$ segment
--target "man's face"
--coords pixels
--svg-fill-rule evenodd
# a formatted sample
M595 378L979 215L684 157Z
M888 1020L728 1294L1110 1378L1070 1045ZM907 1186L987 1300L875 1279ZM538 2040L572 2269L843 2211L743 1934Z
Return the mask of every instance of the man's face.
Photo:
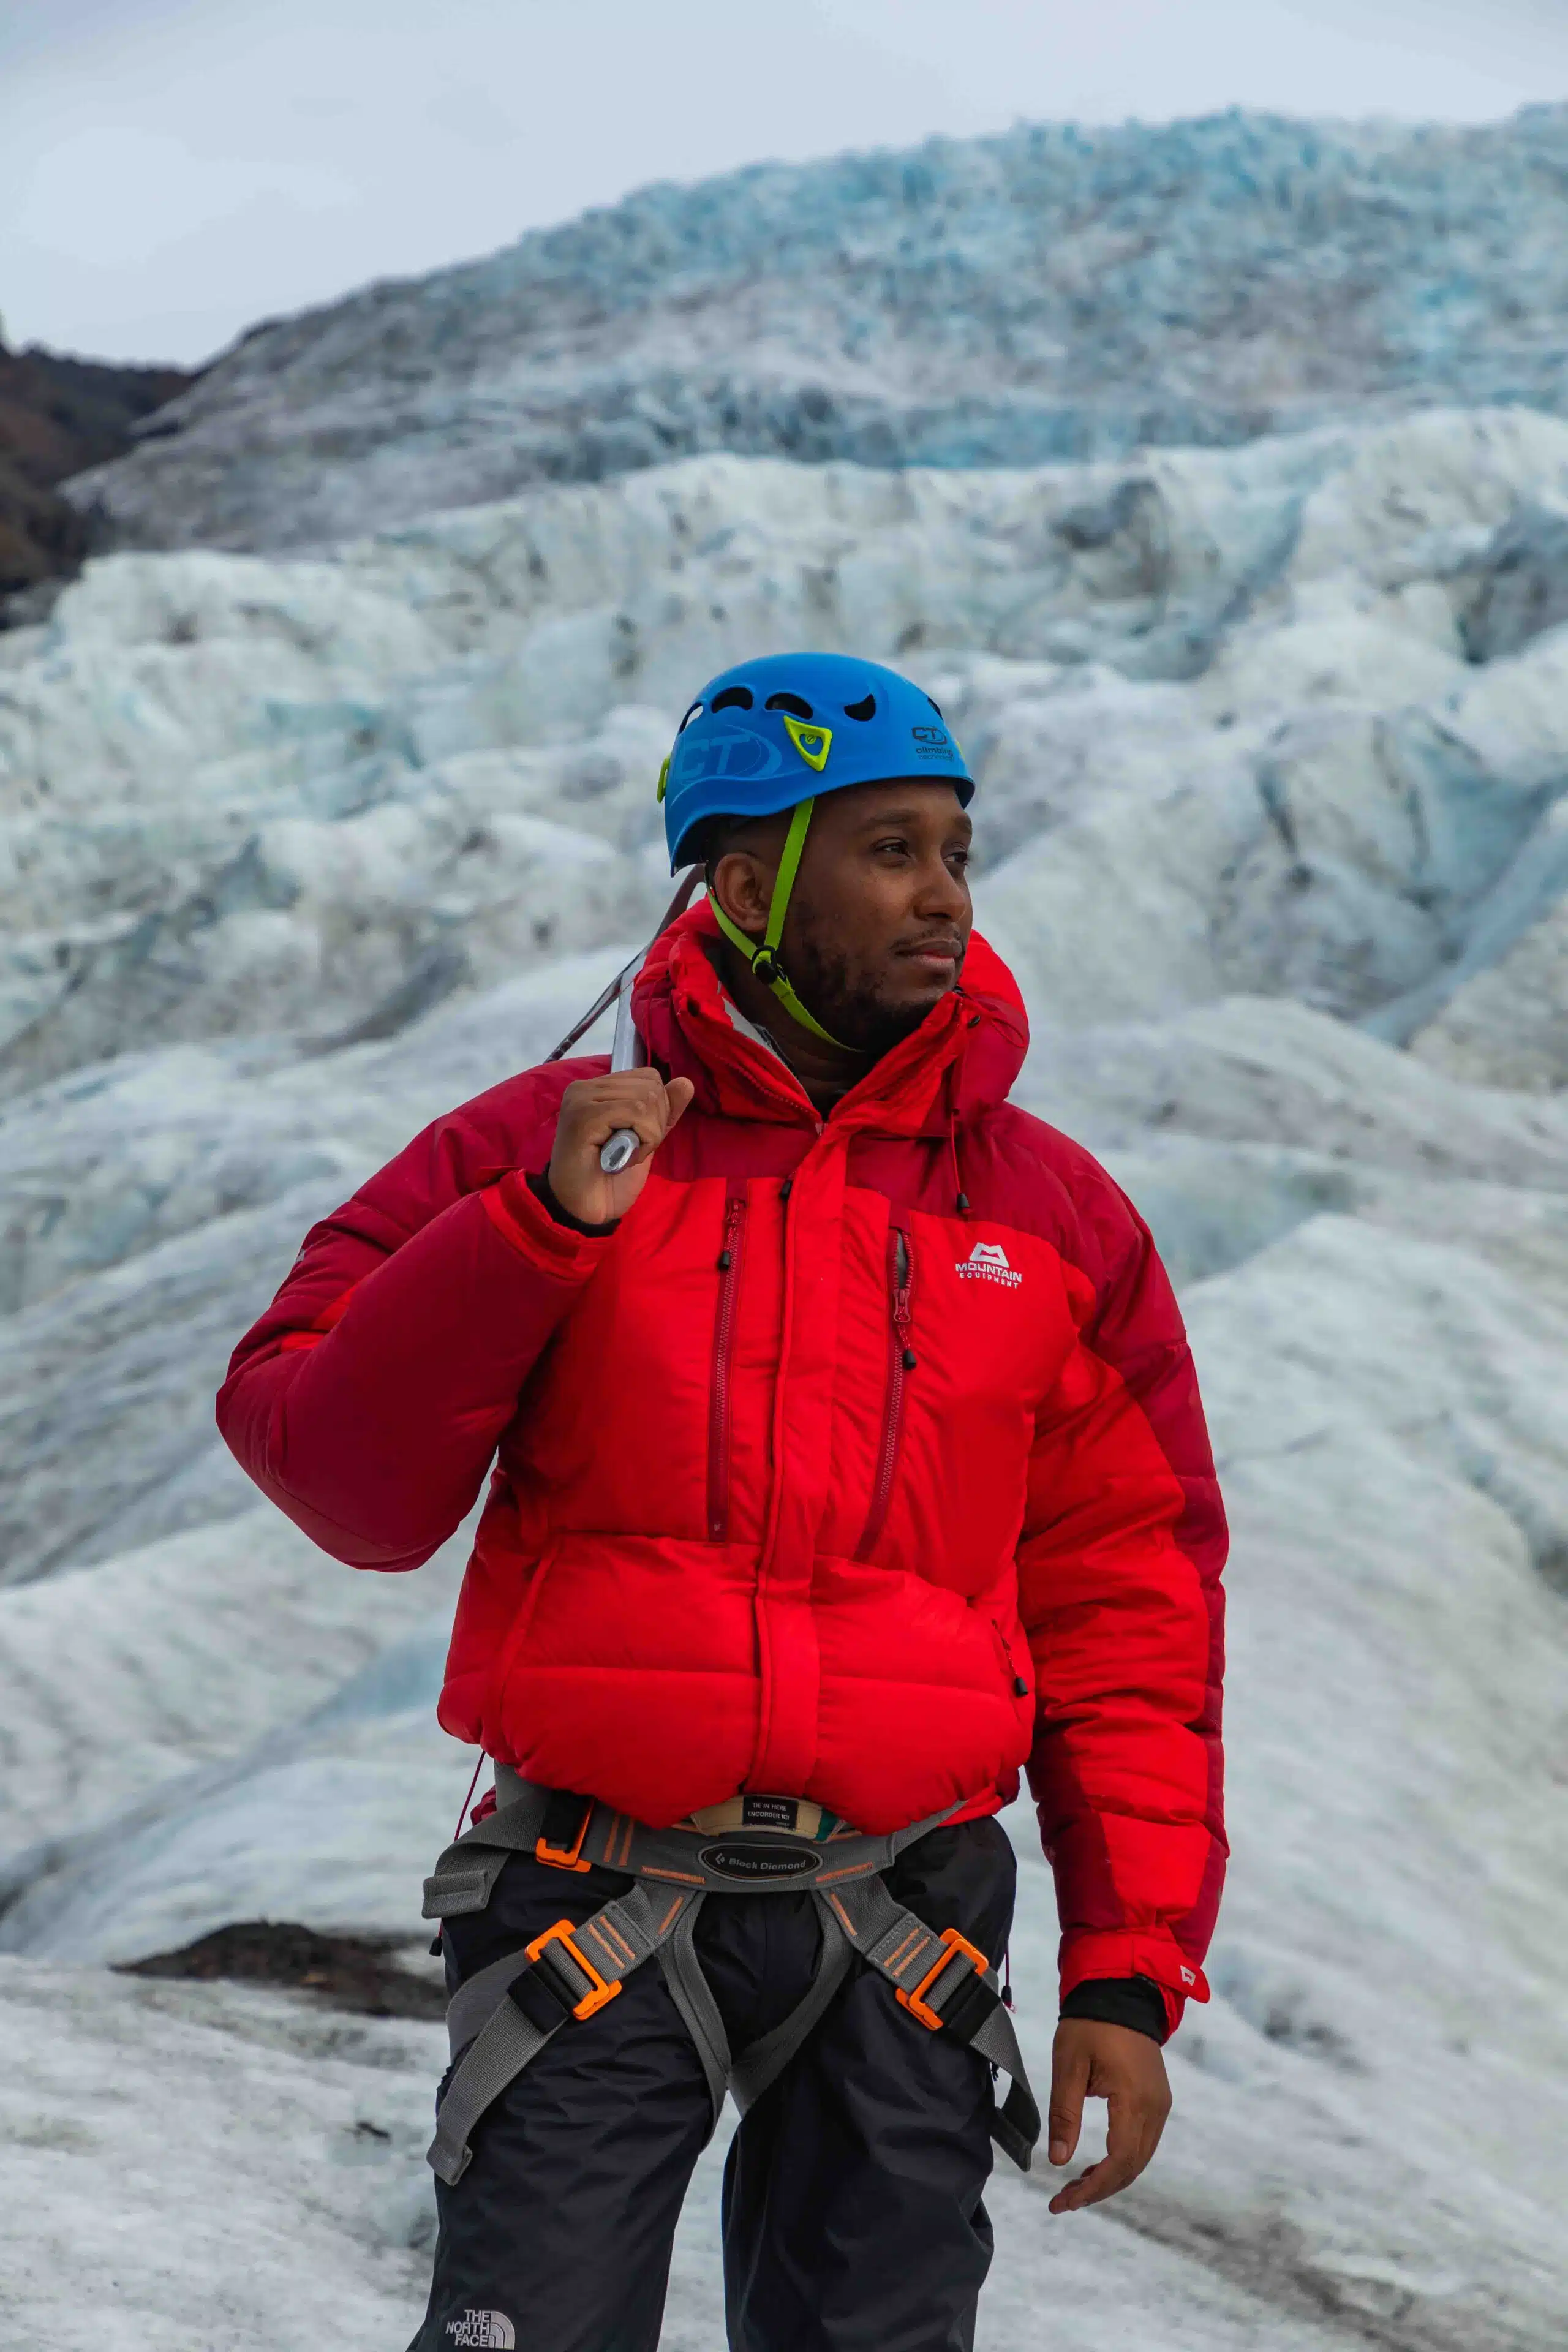
M862 785L823 794L816 802L781 943L781 958L797 992L834 1036L863 1052L879 1055L912 1031L960 978L973 919L967 877L972 826L951 784L923 780ZM714 878L728 913L760 939L787 816L758 828L756 850L736 850L720 860Z

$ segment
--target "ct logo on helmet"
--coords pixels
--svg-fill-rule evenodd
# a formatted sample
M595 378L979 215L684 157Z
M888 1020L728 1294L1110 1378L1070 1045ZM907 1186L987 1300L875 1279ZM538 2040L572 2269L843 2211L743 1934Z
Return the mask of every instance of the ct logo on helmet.
M916 757L926 760L952 761L956 748L945 729L940 725L928 725L914 726L910 731L914 740Z
M748 730L729 729L702 735L694 734L678 740L674 761L679 785L722 780L757 782L781 772L784 758L776 745Z

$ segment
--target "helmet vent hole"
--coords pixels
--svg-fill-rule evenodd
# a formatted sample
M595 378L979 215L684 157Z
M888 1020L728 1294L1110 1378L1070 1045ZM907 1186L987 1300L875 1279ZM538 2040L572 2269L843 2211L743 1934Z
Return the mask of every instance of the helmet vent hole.
M942 719L942 714L940 707L933 698L928 695L926 698L931 709L939 719Z
M868 721L874 717L876 709L876 700L874 693L868 693L862 700L855 704L844 706L845 715L859 721Z
M802 698L788 692L778 692L770 697L764 707L769 711L783 710L806 722L814 718L813 707Z
M687 711L681 720L678 730L678 734L685 731L689 723L702 713L704 707L703 703L700 700L693 703Z
M726 688L714 697L710 709L714 713L731 707L749 710L752 709L754 698L750 688L743 686L736 686Z

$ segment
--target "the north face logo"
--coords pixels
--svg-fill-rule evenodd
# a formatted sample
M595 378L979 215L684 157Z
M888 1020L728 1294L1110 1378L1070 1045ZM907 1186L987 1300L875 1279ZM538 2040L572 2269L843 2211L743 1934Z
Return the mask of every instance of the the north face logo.
M504 2314L496 2311L470 2309L447 2321L446 2333L455 2347L487 2347L489 2352L515 2352L517 2340L514 2326Z
M1005 1248L1001 1245L976 1241L968 1260L955 1262L955 1270L961 1277L981 1280L1014 1288L1021 1284L1022 1274L1011 1268Z

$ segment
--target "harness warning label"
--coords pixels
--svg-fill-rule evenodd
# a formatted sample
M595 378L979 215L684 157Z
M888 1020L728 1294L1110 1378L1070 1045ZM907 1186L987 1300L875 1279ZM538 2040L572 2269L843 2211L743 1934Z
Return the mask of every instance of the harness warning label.
M742 1822L744 1827L793 1832L798 1827L798 1802L792 1799L763 1795L744 1795L742 1801Z

